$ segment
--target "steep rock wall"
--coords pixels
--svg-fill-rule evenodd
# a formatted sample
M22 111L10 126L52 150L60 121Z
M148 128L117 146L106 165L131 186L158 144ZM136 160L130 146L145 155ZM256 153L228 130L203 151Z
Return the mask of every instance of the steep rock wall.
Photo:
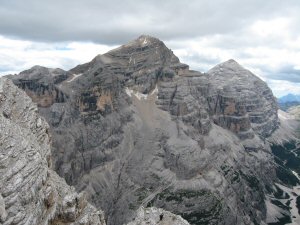
M16 87L10 80L4 78L0 78L0 184L0 223L4 225L17 224L55 225L60 224L95 225L105 225L103 214L88 203L83 193L80 194L76 193L74 188L67 185L64 180L57 175L51 168L51 157L49 127L45 120L38 115L36 105L32 103L30 98L21 90Z

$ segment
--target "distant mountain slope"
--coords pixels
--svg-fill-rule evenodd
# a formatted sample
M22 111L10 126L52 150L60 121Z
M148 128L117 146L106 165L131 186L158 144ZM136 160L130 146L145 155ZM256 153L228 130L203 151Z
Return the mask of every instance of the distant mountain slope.
M279 98L278 100L280 103L295 102L300 102L300 95L291 94L291 93L289 94Z
M300 95L289 94L287 95L282 97L278 99L278 104L280 108L281 109L288 112L289 108L300 105Z
M288 113L290 113L290 114L295 116L296 119L300 120L300 105L296 106L289 108Z

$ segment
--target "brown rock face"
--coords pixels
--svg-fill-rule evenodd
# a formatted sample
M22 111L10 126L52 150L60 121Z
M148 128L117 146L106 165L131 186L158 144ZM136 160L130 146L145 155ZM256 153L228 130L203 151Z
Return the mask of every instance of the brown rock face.
M32 101L36 103L40 107L49 107L55 103L63 102L65 101L65 97L63 93L53 86L51 85L52 86L35 85L34 83L30 82L31 83L24 82L21 88L25 90L26 94L31 97Z
M90 113L94 112L95 113L99 112L102 114L111 113L114 109L113 101L116 96L112 95L116 93L115 92L113 93L112 94L110 90L106 91L98 91L96 87L91 90L86 92L80 96L78 101L79 109L81 113Z

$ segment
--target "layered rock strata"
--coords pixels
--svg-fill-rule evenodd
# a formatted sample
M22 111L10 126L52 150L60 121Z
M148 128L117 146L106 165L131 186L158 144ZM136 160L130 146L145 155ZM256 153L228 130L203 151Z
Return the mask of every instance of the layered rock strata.
M0 224L7 225L13 224L58 225L64 224L85 225L105 225L103 214L87 202L85 195L76 193L74 188L67 185L65 181L56 174L51 168L51 152L50 145L51 139L49 135L49 127L45 120L37 114L37 107L25 93L19 89L9 80L5 78L0 78Z

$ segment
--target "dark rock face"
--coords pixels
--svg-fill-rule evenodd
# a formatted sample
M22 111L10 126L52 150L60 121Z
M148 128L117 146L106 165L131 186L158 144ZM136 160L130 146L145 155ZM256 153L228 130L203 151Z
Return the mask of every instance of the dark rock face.
M275 178L275 171L272 164L273 160L268 143L264 141L278 127L277 106L271 91L264 82L232 60L226 62L215 67L206 73L190 71L187 65L180 63L179 59L158 39L147 36L141 36L136 40L95 58L90 62L76 67L68 72L67 78L49 82L55 90L65 96L63 101L54 100L46 107L40 106L39 110L49 123L53 137L53 160L56 171L79 190L86 190L95 205L100 207L105 211L108 224L122 224L131 220L135 211L141 206L150 206L160 207L180 215L192 224L263 224L266 217L266 207L264 203L265 186L271 184ZM25 89L24 78L25 74L12 78L18 86ZM33 96L39 96L40 90L35 87Z
M35 66L30 69L22 72L20 74L21 79L15 80L15 84L26 92L28 96L30 96L33 102L37 103L39 107L49 107L55 103L65 102L67 96L55 85L67 79L71 74L60 69L51 69L39 66Z

